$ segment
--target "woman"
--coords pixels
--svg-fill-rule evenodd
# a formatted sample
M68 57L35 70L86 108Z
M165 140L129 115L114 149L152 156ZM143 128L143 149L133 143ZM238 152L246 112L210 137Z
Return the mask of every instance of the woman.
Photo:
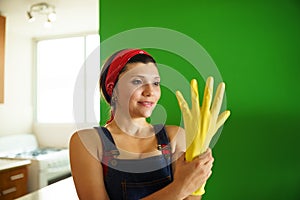
M183 129L177 126L150 125L146 120L151 114L161 95L160 86L160 78L155 61L147 52L137 49L126 49L113 54L105 63L102 70L100 80L100 87L103 95L111 107L111 118L104 127L82 130L74 133L70 141L70 156L72 173L79 199L96 199L100 200L105 199L117 200L124 199L158 199L162 200L198 199L201 197L190 195L203 184L204 184L211 174L213 159L210 149L190 162L184 160L185 144L185 133Z

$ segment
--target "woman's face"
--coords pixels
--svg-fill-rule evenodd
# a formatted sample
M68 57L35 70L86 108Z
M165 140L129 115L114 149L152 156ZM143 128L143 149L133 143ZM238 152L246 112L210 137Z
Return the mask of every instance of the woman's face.
M118 82L114 90L115 94L117 98L116 107L116 113L128 116L128 115L132 118L146 118L150 116L157 103L159 99L161 94L160 87L160 77L157 68L154 63L149 63L145 64L140 62L138 63L133 63L127 64L125 71L120 74Z

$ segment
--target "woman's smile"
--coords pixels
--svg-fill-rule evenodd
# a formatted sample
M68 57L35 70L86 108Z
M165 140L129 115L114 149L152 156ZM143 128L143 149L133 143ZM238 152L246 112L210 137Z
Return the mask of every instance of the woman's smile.
M138 104L145 107L150 108L151 108L156 104L154 102L148 101L138 101Z

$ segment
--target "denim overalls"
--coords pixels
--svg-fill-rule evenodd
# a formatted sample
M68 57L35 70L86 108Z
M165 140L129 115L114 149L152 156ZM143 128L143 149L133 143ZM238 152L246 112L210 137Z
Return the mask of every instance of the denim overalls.
M105 187L110 200L137 200L147 196L161 189L173 181L173 177L171 160L171 155L172 153L170 143L163 125L155 125L154 128L157 140L158 148L162 153L161 155L140 159L118 159L119 152L109 131L104 127L96 127L102 141L103 147L102 163Z

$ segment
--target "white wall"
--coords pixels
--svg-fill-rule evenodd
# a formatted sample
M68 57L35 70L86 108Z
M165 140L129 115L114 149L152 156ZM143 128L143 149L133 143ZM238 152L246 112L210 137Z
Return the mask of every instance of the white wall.
M63 0L65 1L52 0L46 1L56 6L57 20L51 29L46 30L38 19L35 23L28 24L26 16L26 12L32 4L41 2L37 0L22 1L18 0L0 0L0 14L6 17L6 38L5 61L5 103L0 105L0 136L11 134L30 133L34 133L42 146L68 146L68 141L72 133L78 128L71 124L36 124L33 119L34 113L34 72L33 38L46 38L83 33L93 33L98 32L99 20L99 0L89 0L85 1L77 0Z
M70 138L72 134L78 130L86 128L91 128L99 125L97 124L80 124L76 123L72 124L48 124L34 123L33 127L33 131L35 134L37 138L40 145L40 146L45 147L68 147L69 141Z
M0 136L4 135L22 133L27 133L32 132L33 114L33 105L32 96L33 92L32 87L32 39L27 36L25 36L21 33L15 33L11 31L10 27L12 19L7 16L6 22L5 67L5 103L0 105Z
M40 124L35 123L33 126L33 132L34 132L41 147L63 147L65 148L69 146L69 140L71 136L77 129L75 125L71 124Z

